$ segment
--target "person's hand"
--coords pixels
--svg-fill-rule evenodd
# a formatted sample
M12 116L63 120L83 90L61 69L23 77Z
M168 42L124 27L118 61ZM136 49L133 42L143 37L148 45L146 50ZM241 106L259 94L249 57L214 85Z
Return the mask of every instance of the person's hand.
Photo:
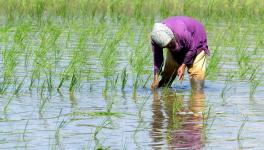
M153 83L151 85L151 89L154 90L158 87L159 83L158 75L156 74L155 73Z
M186 66L187 65L183 64L178 68L177 74L179 78L180 81L183 81L184 77L185 70Z

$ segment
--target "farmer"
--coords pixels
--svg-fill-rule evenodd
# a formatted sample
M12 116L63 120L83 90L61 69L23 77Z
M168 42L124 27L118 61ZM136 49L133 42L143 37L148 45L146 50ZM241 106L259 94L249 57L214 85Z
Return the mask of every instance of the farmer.
M204 85L205 73L206 59L206 55L209 55L209 50L207 45L207 41L206 32L202 24L196 20L192 18L183 16L173 16L175 17L170 17L164 20L160 23L155 23L153 30L151 33L151 41L154 60L154 80L151 86L151 89L154 90L159 87L170 86L177 75L181 82L184 78L185 68L187 67L191 85L192 85L192 89L198 90L202 90ZM165 64L162 72L164 58L163 57L163 48L168 48ZM159 74L162 78L159 82Z

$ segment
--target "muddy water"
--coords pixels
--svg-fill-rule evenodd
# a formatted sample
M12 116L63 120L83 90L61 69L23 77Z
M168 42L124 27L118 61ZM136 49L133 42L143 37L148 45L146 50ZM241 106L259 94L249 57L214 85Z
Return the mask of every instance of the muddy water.
M241 80L233 80L229 83L226 91L224 97L220 96L222 91L226 85L225 81L227 72L237 67L236 62L232 59L227 59L221 65L220 72L216 80L206 80L206 84L203 92L190 93L191 89L187 76L182 85L175 81L171 89L160 89L153 93L149 88L150 80L145 89L140 85L136 92L133 91L133 82L135 78L135 74L130 71L131 67L128 67L128 82L124 90L120 90L121 85L118 83L117 88L104 93L105 85L105 79L102 74L100 68L100 59L94 55L88 61L93 72L92 77L86 80L82 80L81 86L73 93L69 93L67 84L58 91L54 88L50 93L47 89L41 94L41 90L37 85L31 90L28 89L30 81L30 68L34 68L30 60L27 67L23 62L17 65L15 73L20 80L27 76L19 94L13 95L14 88L12 86L8 88L7 92L0 96L0 128L0 149L94 149L98 148L121 149L262 149L264 140L261 138L264 134L264 116L263 118L264 109L263 94L264 86L260 84L254 97L249 97L249 83ZM64 50L62 48L60 60L56 66L53 83L58 86L61 69L69 63L72 56L71 50L73 50L77 40L73 36L71 46ZM116 70L120 73L121 69L129 64L126 55L132 49L123 46L126 44L121 44L119 48L119 53L123 57L118 57ZM153 69L150 62L146 67L149 72ZM147 80L149 73L142 75L143 81ZM229 51L231 47L223 46L223 50ZM6 44L1 42L1 52ZM18 59L25 60L22 54ZM233 58L229 55L223 55L227 58ZM4 68L3 63L1 60L1 68ZM239 135L239 129L244 124ZM29 60L34 59L32 54ZM45 80L41 79L40 85ZM61 40L66 37L61 36ZM215 43L211 43L213 48Z

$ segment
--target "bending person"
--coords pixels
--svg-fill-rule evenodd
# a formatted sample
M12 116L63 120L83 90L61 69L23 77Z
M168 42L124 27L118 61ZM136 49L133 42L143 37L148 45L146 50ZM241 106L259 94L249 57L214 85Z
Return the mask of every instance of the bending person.
M153 30L151 33L151 41L154 60L154 80L151 86L153 90L159 87L170 86L178 74L179 80L183 81L186 67L188 68L188 72L193 89L197 90L202 89L204 85L206 60L206 55L209 55L209 50L207 44L207 39L206 32L204 27L201 23L194 19L189 17L181 16L173 16L175 17L170 17L164 20L160 23L155 23ZM165 64L163 71L162 69L164 60L163 55L163 48L168 48L167 56ZM162 78L159 82L159 74Z

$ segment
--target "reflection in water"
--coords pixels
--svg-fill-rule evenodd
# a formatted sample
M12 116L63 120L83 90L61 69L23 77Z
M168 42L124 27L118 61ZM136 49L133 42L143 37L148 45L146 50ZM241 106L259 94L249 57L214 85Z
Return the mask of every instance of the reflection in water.
M203 145L202 139L203 127L202 122L203 120L202 113L204 109L204 101L205 97L203 91L197 92L193 92L190 97L188 101L188 106L186 107L184 103L184 95L179 95L172 91L163 91L160 97L156 90L153 97L154 97L152 105L153 116L152 129L150 135L153 140L153 144L152 145L154 149L159 149L164 148L164 143L161 142L167 141L168 147L173 148L196 149L201 149Z

